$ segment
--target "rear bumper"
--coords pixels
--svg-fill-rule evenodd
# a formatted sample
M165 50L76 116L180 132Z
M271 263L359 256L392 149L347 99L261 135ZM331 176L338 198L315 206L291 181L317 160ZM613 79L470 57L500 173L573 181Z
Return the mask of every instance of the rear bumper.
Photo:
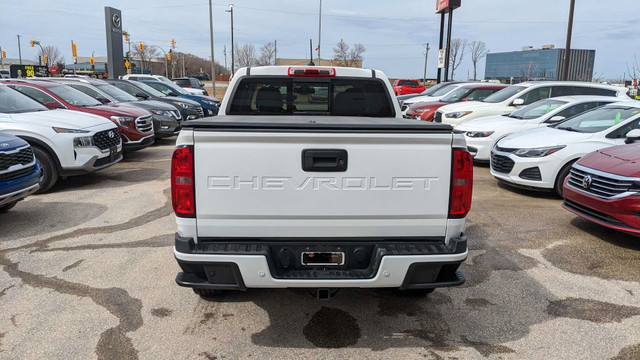
M288 243L280 241L241 242L237 243L219 242L195 245L191 238L183 238L176 234L175 257L183 271L175 278L179 286L228 290L245 290L249 288L389 288L412 289L445 287L462 285L466 279L458 270L459 265L466 259L468 253L465 235L451 240L448 246L435 242L394 242L388 241L375 243L368 241L353 242L341 241L309 241L302 245L282 245ZM337 250L337 246L343 248L349 264L354 264L349 258L352 249L365 248L369 255L363 266L325 267L305 267L297 263L299 249L315 251L315 249ZM280 251L284 247L289 247L293 253L291 267L285 269L281 264Z

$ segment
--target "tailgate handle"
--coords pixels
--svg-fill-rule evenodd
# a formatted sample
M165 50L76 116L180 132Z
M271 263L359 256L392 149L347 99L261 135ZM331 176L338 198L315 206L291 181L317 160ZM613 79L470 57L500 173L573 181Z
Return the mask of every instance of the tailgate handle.
M307 172L343 172L347 170L347 164L348 154L346 150L338 149L307 149L302 151L302 169Z

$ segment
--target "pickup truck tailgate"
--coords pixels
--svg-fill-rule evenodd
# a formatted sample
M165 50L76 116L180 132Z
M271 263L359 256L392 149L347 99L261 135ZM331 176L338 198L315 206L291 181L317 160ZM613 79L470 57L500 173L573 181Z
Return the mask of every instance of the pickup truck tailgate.
M314 129L234 128L214 127L206 129L195 129L193 134L195 171L196 220L198 237L226 238L230 237L267 238L429 237L445 237L449 202L452 143L452 131L412 131L393 129L386 131L358 131L357 127L347 131ZM328 154L345 154L345 171L305 171L303 155L306 149L313 156L315 150L330 150ZM316 160L321 166L323 161L332 162L331 158L323 159L321 154Z

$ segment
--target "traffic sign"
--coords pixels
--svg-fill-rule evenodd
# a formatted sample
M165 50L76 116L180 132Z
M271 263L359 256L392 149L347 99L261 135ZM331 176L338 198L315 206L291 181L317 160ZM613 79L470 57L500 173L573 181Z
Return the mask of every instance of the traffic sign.
M446 49L439 49L438 56L438 68L444 68L445 66Z
M127 60L125 60L125 64L124 62L126 68L129 69L130 65L130 62Z

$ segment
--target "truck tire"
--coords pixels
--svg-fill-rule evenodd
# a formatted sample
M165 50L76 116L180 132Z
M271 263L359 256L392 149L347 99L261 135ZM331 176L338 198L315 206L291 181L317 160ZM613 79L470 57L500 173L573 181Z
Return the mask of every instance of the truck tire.
M197 288L193 288L194 293L195 293L201 296L208 297L215 297L220 296L225 293L224 292L223 290L213 289Z
M56 183L58 179L58 171L55 163L47 151L41 148L36 146L32 146L36 160L39 166L42 173L40 180L40 189L35 193L44 193L50 190Z
M577 160L573 160L564 166L559 172L554 185L554 190L557 195L562 198L563 196L563 185L565 178L569 175L571 167L575 162Z
M0 213L4 213L7 212L14 207L17 203L18 202L14 202L12 203L6 204L2 206L0 206Z

